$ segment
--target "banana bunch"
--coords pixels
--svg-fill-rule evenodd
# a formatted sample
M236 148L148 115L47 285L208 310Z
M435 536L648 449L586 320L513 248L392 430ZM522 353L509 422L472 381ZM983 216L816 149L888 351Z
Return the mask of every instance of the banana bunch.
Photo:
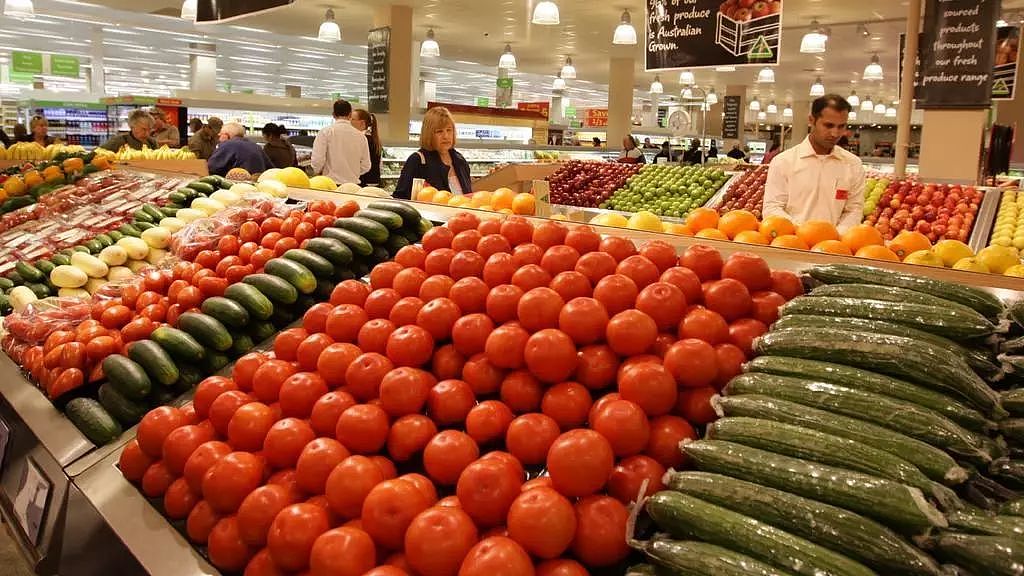
M84 153L85 149L81 146L73 145L53 144L43 147L34 142L18 142L5 150L0 146L0 159L11 160L53 160L58 154L75 154Z
M132 149L126 146L121 148L116 154L116 160L120 161L139 160L186 160L195 159L195 154L187 148L172 149L165 145L155 150L151 149L146 146L139 150Z

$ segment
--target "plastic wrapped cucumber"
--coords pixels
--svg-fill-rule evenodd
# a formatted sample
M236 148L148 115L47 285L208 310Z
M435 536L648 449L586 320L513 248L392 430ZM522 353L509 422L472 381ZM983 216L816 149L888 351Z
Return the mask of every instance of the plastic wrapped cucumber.
M1019 576L1024 573L1024 539L998 536L986 536L950 532L941 534L929 540L928 545L936 550L935 554L942 558L963 566L975 574L989 576Z
M791 574L775 567L729 549L703 542L675 540L657 538L649 542L643 543L642 549L649 559L658 566L652 566L653 570L641 569L636 572L631 571L627 574L635 573L639 576L786 576Z
M780 317L804 314L860 318L900 323L956 340L983 337L994 333L997 327L984 316L973 310L965 309L957 306L941 307L931 305L851 298L802 296L793 299L779 309Z
M1024 498L1005 502L999 506L999 513L1002 515L1018 517L1024 517Z
M1024 518L1011 515L994 515L973 507L951 512L947 517L951 528L955 528L959 531L982 535L1003 536L1018 538L1024 538Z
M999 432L1010 441L1015 443L1018 445L1024 444L1024 418L1013 418L1011 419L1004 420L999 423Z
M998 480L1019 489L1024 488L1024 461L1007 458L999 458L992 462L989 467L989 473Z
M1005 391L1001 393L1001 399L1003 406L1011 415L1015 416L1024 417L1024 388L1020 388L1018 389Z

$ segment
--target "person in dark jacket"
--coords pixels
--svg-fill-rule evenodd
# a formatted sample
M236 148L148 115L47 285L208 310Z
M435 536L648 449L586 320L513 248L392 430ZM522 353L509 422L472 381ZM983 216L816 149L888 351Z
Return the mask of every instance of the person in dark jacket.
M208 160L209 173L224 176L233 168L242 168L254 175L273 168L273 164L257 143L245 139L245 128L240 124L233 122L229 122L222 127L221 135L228 138L221 142Z
M158 148L157 143L150 135L154 125L153 117L146 110L138 109L130 113L127 120L130 131L126 134L119 134L112 137L99 147L116 152L125 146L140 151L144 146L154 150Z
M443 107L435 107L428 110L424 116L420 139L421 149L409 156L405 163L394 193L394 198L411 199L414 178L424 179L427 184L439 190L447 190L454 194L472 193L469 163L454 147L456 142L454 121L449 111Z
M292 167L297 165L297 158L295 149L288 140L283 137L286 132L283 126L272 123L268 123L262 128L262 133L266 141L263 150L276 168L283 168Z
M672 151L670 142L666 141L661 145L661 150L654 158L654 163L657 164L659 158L666 158L666 163L671 163L675 160L676 156Z
M360 185L365 186L379 186L381 178L381 165L382 147L380 139L376 116L364 109L355 109L352 114L351 123L358 130L366 133L370 154L371 166L370 170L360 176Z

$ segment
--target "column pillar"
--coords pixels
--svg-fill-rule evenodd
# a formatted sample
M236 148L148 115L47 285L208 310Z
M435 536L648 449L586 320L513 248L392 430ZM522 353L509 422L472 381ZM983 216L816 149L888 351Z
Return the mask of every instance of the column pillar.
M919 173L922 180L957 180L975 182L979 174L983 138L988 117L989 109L976 110L925 110L922 126Z
M996 106L996 124L1013 126L1016 136L1020 144L1014 145L1010 161L1012 163L1024 163L1024 126L1024 86L1019 82L1015 90L1014 99L997 101ZM1024 78L1024 66L1018 58L1017 78Z
M197 50L206 50L210 52L212 56L207 56L195 54L190 54L189 58L190 64L190 87L192 91L209 92L216 91L216 56L214 54L216 49L215 45L206 43L191 43L190 47Z
M790 147L794 146L803 140L808 135L809 119L811 112L811 102L808 100L798 100L790 104L793 110L792 125L792 131L790 139ZM784 149L787 146L783 145Z
M104 58L103 43L103 33L101 27L97 26L92 28L91 41L90 64L89 87L90 92L96 97L102 97L106 94L105 83Z
M633 94L635 81L635 51L631 47L613 46L610 53L609 68L608 109L607 146L611 149L619 149L624 136L631 133L632 127Z
M414 88L418 88L418 78L413 78L413 30L412 21L413 11L411 6L389 5L378 9L374 16L374 28L390 26L389 83L389 113L378 115L383 141L403 144L409 140L409 124L411 117L412 96Z
M913 112L914 102L913 96L917 62L919 32L921 16L921 0L911 0L908 5L905 45L902 66L904 72L901 79L900 98L897 119L897 131L895 157L895 177L901 177L905 175L907 162L909 154L911 131L911 117Z

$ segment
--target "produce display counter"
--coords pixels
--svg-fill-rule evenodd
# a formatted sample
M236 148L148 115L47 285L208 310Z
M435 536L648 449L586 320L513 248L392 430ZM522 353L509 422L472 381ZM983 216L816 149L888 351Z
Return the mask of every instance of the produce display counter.
M0 487L0 509L12 526L23 526L14 510L24 498L43 503L38 538L23 529L18 533L19 542L39 574L144 574L184 576L218 574L208 561L188 543L176 526L171 524L118 470L117 463L124 445L134 437L135 429L127 430L119 440L98 450L84 438L22 374L9 358L0 358L0 443ZM712 245L726 255L745 250L762 256L773 269L800 271L812 265L841 262L865 265L864 259L765 246L751 245L643 231L598 226L599 232L641 242L658 238L681 250L696 244ZM988 289L1005 299L1021 298L1021 280L1007 277L878 261L870 264ZM361 205L374 201L372 197L289 188L289 197L298 200L328 199L336 202L354 200ZM425 218L441 223L468 209L413 202ZM481 217L492 217L494 213L481 213Z

